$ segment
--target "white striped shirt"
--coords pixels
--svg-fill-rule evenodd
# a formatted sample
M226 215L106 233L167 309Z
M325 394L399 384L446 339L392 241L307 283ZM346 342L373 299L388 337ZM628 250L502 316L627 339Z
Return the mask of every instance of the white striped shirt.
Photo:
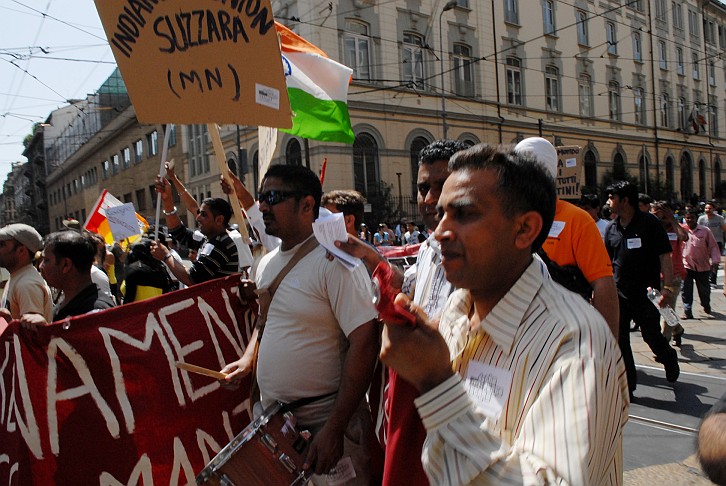
M629 400L624 364L617 344L600 314L581 298L552 281L542 261L537 256L512 288L485 318L478 329L470 331L468 316L473 304L468 290L458 290L450 298L441 321L440 330L450 349L454 369L458 374L418 398L416 404L428 434L422 457L423 465L432 484L527 484L622 485L622 430L628 418ZM500 414L488 418L467 393L462 380L472 360L509 371L512 377L511 387Z

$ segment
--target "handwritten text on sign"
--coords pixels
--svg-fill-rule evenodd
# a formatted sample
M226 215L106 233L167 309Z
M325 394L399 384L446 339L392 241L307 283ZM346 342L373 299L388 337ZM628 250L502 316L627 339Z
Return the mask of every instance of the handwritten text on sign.
M219 0L213 1L191 0L96 0L97 8L139 120L143 123L228 123L290 128L292 123L274 20L269 0ZM265 103L260 102L260 90L264 93Z
M0 484L186 484L194 481L194 477L246 423L246 388L236 392L221 389L215 380L177 369L173 363L183 361L215 369L238 357L248 341L254 319L253 311L240 302L238 289L239 277L232 276L195 286L150 300L72 319L68 331L57 323L34 333L26 331L13 323L0 339Z

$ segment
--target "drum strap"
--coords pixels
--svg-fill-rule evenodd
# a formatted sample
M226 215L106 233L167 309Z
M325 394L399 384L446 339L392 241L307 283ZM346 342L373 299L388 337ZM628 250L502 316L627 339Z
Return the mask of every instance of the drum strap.
M258 294L259 311L256 325L258 332L256 343L250 343L255 346L254 357L254 363L251 375L252 381L250 387L249 416L253 418L252 409L253 405L260 400L260 391L256 376L256 367L258 350L267 319L267 314L276 290L284 278L300 260L315 249L320 244L315 236L311 236L296 252L289 261L278 274L270 285L266 288L254 290ZM323 397L313 397L313 401Z
M288 411L292 411L298 408L309 404L319 400L333 396L339 392L337 390L332 392L311 397L307 397L301 398L287 404L282 404L280 409L280 413L284 413Z

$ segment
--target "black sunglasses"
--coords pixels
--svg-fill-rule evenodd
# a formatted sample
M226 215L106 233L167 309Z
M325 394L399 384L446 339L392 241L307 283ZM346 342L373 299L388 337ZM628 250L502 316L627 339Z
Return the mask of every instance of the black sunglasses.
M297 197L302 194L298 191L288 191L272 190L267 192L261 193L257 196L260 203L265 203L270 206L273 206L291 197Z

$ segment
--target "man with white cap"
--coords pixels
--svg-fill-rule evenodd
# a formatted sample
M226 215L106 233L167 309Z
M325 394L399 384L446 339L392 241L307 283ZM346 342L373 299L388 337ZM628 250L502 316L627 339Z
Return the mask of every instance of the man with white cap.
M33 228L25 224L11 224L0 229L0 265L10 271L10 279L4 290L0 312L0 316L9 321L13 319L19 319L26 314L38 314L43 316L47 322L51 322L53 310L50 289L32 263L35 253L43 248L41 235Z
M548 258L561 267L577 267L592 288L591 303L604 317L614 336L618 337L619 323L619 314L618 297L611 262L596 224L588 213L574 205L557 198L555 217L547 239L541 246ZM545 166L556 180L558 175L558 155L554 146L546 139L539 137L530 137L519 142L514 149L517 153L528 153Z

